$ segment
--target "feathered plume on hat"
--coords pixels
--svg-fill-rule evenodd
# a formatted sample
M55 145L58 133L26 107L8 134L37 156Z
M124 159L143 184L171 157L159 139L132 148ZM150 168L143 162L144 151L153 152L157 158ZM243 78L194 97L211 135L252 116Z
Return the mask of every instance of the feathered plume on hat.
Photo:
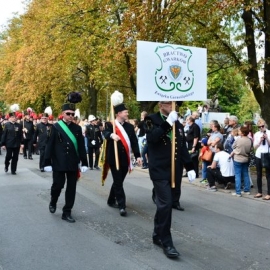
M73 115L79 119L80 119L80 110L78 109L75 110L75 115Z
M126 105L123 103L123 94L121 93L117 90L111 95L111 103L114 107L115 114L116 113L117 113L128 109L124 106Z
M33 109L29 107L27 109L28 114L30 115L33 111Z
M71 103L78 103L82 101L81 93L79 92L72 92L68 94L67 97L67 101Z
M52 108L49 106L45 108L44 113L47 113L48 115L52 115Z
M118 91L117 89L111 96L111 101L113 106L116 106L122 103L123 103L123 94Z
M11 112L15 112L19 110L19 104L14 104L10 106L10 110Z

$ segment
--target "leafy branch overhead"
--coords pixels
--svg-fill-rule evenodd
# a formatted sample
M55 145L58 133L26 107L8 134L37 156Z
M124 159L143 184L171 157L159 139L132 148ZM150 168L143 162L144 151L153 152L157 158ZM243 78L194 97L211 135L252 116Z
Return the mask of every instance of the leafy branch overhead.
M83 99L80 105L81 115L98 114L105 116L108 105L107 97L116 90L123 92L133 109L136 98L136 41L141 40L201 47L206 47L208 52L208 85L209 99L213 93L220 92L222 106L233 113L240 111L242 100L246 100L248 95L259 103L263 116L270 125L270 106L266 106L270 90L269 53L269 5L268 1L230 0L223 1L205 0L190 1L166 0L141 1L131 0L122 1L118 0L90 0L86 1L78 0L42 0L44 1L32 0L25 14L12 20L8 28L2 34L0 65L0 85L1 97L8 103L20 103L21 107L34 107L36 111L41 111L48 106L52 106L57 114L68 92L77 91L81 93ZM141 102L134 112L133 118L138 117L140 110L154 111L154 102Z

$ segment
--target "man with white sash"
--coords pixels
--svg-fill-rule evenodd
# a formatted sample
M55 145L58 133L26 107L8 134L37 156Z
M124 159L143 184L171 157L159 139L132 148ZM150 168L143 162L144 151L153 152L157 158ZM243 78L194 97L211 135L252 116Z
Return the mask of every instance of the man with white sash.
M115 120L115 134L113 131L113 126L111 122L105 122L105 128L103 134L107 142L107 150L106 161L110 167L113 179L113 183L110 192L107 203L110 207L119 208L120 214L122 216L126 216L126 198L124 190L123 185L124 180L127 174L127 172L131 172L132 168L131 155L131 151L132 151L139 165L141 165L141 161L137 138L134 130L134 126L127 122L128 118L128 111L124 104L122 103L114 107L114 111L116 116ZM115 156L114 141L118 142L117 143L118 156L119 166L119 170L117 169L116 164Z

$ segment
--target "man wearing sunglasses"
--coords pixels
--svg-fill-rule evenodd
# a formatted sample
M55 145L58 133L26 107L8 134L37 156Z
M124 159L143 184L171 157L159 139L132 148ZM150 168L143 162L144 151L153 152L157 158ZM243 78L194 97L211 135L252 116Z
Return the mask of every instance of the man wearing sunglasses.
M253 197L256 198L260 198L263 196L262 193L262 169L263 169L262 165L261 154L269 152L270 140L270 131L266 128L266 124L264 120L263 119L259 119L257 123L257 126L259 130L260 131L255 132L253 145L256 150L255 155L256 163L257 179L258 193ZM267 195L262 199L266 200L270 200L270 170L269 168L265 168L265 172L267 181Z
M81 127L73 122L73 120L75 113L75 104L71 103L67 103L62 106L62 119L53 125L51 130L51 134L47 143L45 153L45 164L44 171L53 171L53 183L51 189L51 200L49 206L49 211L53 214L56 210L56 205L62 189L67 181L65 196L65 203L63 210L62 219L74 224L75 220L71 215L71 210L75 201L76 188L79 172L78 173L80 162L81 164L81 172L87 172L88 166L87 157Z

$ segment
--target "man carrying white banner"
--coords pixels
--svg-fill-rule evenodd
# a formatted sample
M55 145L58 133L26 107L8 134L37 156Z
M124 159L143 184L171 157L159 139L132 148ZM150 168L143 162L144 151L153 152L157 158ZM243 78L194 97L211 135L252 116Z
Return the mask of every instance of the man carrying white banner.
M148 146L148 161L150 177L154 185L156 206L157 206L154 222L153 243L162 247L165 254L168 258L178 257L179 255L178 251L174 247L170 230L171 226L173 200L174 192L179 192L182 178L183 167L184 165L188 173L189 180L192 181L195 179L196 175L190 156L187 150L183 126L178 120L178 115L176 111L172 111L172 102L168 101L161 101L159 104L159 112L148 116L145 118L146 126L146 135ZM172 160L171 156L172 150L172 138L175 137L175 148L174 163L175 161L174 172L175 188L171 187L172 170L171 172ZM175 136L172 133L172 127L175 123Z

